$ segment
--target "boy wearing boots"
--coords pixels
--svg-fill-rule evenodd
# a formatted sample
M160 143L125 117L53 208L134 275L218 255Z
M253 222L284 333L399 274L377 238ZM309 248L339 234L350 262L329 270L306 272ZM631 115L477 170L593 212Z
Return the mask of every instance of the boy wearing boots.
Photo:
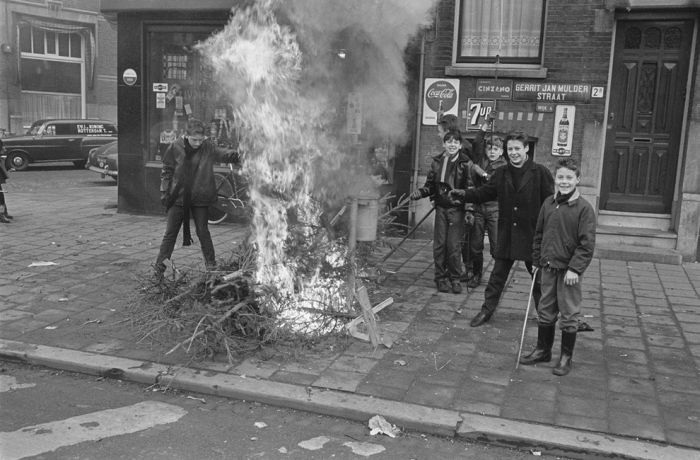
M443 143L444 151L433 158L424 186L417 189L410 196L414 201L428 196L434 202L435 212L433 251L435 270L434 278L439 292L451 292L458 294L462 292L462 286L460 282L461 268L461 242L464 234L465 216L465 206L458 200L454 200L449 197L449 192L456 188L465 189L471 186L470 176L474 167L473 163L461 149L462 145L462 134L456 130L452 130L445 133Z
M581 197L576 187L580 181L580 171L576 162L571 157L558 160L554 180L556 193L545 200L540 211L533 241L533 263L541 270L541 296L538 312L538 337L536 349L519 360L521 364L528 365L551 361L551 350L554 339L557 316L561 315L560 328L562 332L560 359L552 373L562 377L570 372L572 365L572 356L576 340L582 295L581 290L581 276L592 260L595 245L596 217L592 206Z

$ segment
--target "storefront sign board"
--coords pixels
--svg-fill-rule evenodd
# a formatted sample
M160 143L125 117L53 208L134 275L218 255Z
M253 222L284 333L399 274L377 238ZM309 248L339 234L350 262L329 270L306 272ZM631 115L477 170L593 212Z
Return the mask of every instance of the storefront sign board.
M476 97L490 99L510 100L512 96L512 92L513 80L509 79L478 79L476 85Z
M520 101L562 103L589 103L591 98L591 85L579 83L558 83L550 82L546 83L526 82L515 82L513 88L513 100Z

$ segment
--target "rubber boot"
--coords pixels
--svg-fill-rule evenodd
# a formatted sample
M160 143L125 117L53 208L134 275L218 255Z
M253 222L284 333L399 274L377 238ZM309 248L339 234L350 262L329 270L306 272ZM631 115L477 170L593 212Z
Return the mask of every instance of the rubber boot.
M553 370L553 374L559 376L565 376L570 372L572 365L572 357L576 339L577 332L576 332L575 328L573 332L567 331L562 331L561 354L559 362Z
M530 365L541 362L547 362L551 361L551 350L553 345L555 333L555 325L538 325L538 338L536 348L528 355L521 357L520 364L526 365Z

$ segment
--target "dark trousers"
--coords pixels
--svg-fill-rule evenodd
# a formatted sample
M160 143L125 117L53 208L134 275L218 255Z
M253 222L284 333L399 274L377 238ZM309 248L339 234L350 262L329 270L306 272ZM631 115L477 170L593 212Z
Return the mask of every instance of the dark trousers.
M497 307L511 269L515 261L510 259L505 259L495 258L494 265L485 292L484 302L481 309L489 314L493 314ZM533 290L533 300L537 310L541 296L540 277L538 273ZM531 275L533 271L531 262L526 261L525 264L528 271Z
M165 233L163 237L158 256L156 260L156 266L160 266L164 260L171 258L184 217L184 210L183 206L177 205L172 205L167 213L167 221ZM208 226L208 208L200 206L192 206L190 212L195 224L196 233L200 243L206 266L211 267L215 267L215 252Z
M471 268L474 273L482 274L483 268L483 262L484 238L486 231L488 234L491 255L493 256L495 251L498 219L499 213L497 204L495 205L480 205L473 214L474 218L473 225L467 228L465 234L465 239L462 251L462 258L467 270Z
M464 211L461 207L447 208L437 206L435 214L433 255L435 266L435 281L445 280L452 281L458 281L461 274L461 244L464 233Z
M5 199L5 194L2 188L2 184L0 184L0 213L7 215L7 207Z

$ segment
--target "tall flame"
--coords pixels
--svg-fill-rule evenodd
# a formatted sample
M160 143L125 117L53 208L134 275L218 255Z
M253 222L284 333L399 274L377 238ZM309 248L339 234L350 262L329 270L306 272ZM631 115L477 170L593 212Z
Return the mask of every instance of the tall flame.
M249 179L250 198L253 211L251 237L257 248L257 283L274 286L286 296L299 291L296 269L284 255L290 236L290 218L309 226L318 225L324 203L344 199L358 183L367 184L366 177L359 175L358 153L348 148L349 137L343 133L341 110L349 91L360 94L367 137L398 142L405 139L407 111L403 51L410 36L427 17L428 2L420 0L260 0L244 8L234 8L227 26L198 47L214 69L214 77L226 95L242 132L240 150L244 152L243 171ZM335 48L342 48L348 52L344 62L339 62Z

